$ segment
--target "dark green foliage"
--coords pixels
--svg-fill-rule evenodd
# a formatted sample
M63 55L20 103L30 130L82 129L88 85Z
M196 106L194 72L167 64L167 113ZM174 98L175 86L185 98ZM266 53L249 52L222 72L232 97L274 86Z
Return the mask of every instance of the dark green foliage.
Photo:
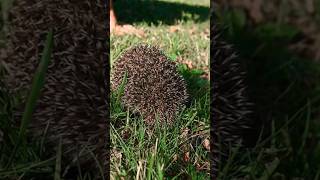
M253 25L247 20L243 26L243 12L230 10L229 12L225 12L219 11L219 21L225 29L223 36L230 43L234 44L239 53L247 70L248 88L250 97L255 104L256 115L255 130L248 133L249 144L254 147L244 151L238 152L233 159L230 159L230 165L221 175L221 179L227 179L231 177L247 177L251 179L266 178L278 178L282 177L286 179L300 178L311 179L318 179L320 173L319 169L320 159L318 138L320 130L319 122L320 95L320 64L310 59L307 59L289 49L290 45L303 37L299 31L295 27L285 24L270 22L266 24Z

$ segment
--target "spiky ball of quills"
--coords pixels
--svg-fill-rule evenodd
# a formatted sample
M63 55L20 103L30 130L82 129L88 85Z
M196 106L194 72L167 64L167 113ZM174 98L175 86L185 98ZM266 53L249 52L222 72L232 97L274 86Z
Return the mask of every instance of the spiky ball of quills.
M247 130L250 122L250 117L252 106L251 102L249 102L246 92L246 86L244 80L245 74L241 68L238 56L232 46L228 44L221 39L221 35L218 31L216 26L212 26L211 29L212 36L211 37L211 66L213 81L213 92L211 105L212 121L212 128L211 130L213 135L213 155L212 174L216 177L218 173L218 167L224 163L230 152L230 148L242 145L243 136L243 132Z
M121 98L123 105L131 111L140 113L147 125L153 125L158 119L163 124L171 125L175 120L177 114L187 102L188 96L185 82L182 76L178 73L176 65L173 61L169 60L165 54L156 47L148 45L140 44L125 51L121 56L114 64L112 69L111 80L112 91L117 91L119 87L124 86L124 91Z
M5 49L1 49L1 64L7 68L8 73L4 80L8 89L13 94L22 93L23 104L18 109L15 114L15 120L19 123L26 99L31 87L33 77L40 60L46 35L50 29L53 29L54 37L54 47L46 77L45 83L32 118L28 134L32 134L35 138L46 137L45 142L52 145L52 149L56 149L60 136L62 139L63 165L68 165L74 163L86 168L96 168L96 159L102 162L98 165L107 164L106 145L108 109L105 88L105 83L109 83L103 76L108 56L106 46L108 42L106 23L103 15L105 11L103 1L45 0L15 0L9 15L9 32ZM51 155L55 155L54 151Z

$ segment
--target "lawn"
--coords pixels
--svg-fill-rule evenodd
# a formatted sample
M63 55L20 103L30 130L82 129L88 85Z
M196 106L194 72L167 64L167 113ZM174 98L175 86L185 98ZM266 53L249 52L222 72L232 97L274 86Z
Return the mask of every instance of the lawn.
M121 107L117 98L117 92L112 92L111 105L111 127L110 129L112 150L111 155L111 175L112 179L131 179L135 178L144 179L161 179L164 177L170 179L183 179L187 178L200 179L208 179L210 166L208 152L208 147L204 144L209 141L209 129L210 125L209 116L210 99L209 98L209 80L205 78L208 77L210 44L209 33L209 1L172 1L123 1L115 2L115 11L119 16L119 21L123 23L129 23L134 25L139 29L144 31L144 37L139 37L132 35L118 36L112 35L110 41L111 63L113 63L121 54L125 49L139 43L143 43L158 46L172 60L178 62L180 72L186 79L189 92L192 98L192 104L183 110L172 127L168 127L162 128L158 127L152 128L146 126L141 118L137 117L133 117ZM137 11L138 8L143 8L143 11Z

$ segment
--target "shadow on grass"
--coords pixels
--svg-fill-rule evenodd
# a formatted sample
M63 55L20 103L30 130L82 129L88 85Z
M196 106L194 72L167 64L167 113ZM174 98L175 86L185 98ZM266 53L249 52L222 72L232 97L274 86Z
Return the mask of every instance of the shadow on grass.
M315 172L315 169L309 168L305 168L307 159L309 159L308 166L316 164L317 160L311 157L316 155L315 151L316 145L312 139L316 138L318 117L319 112L320 70L320 65L310 60L298 56L288 49L289 45L304 37L295 28L286 25L272 24L265 24L254 27L249 27L243 23L239 23L239 17L232 18L232 16L238 16L234 14L230 16L226 15L224 16L230 19L221 19L222 24L228 27L224 33L224 36L227 41L235 45L242 59L247 71L247 78L249 94L255 105L255 118L252 123L254 127L252 131L247 133L248 144L254 146L263 128L263 140L267 139L272 136L264 146L269 147L271 146L276 149L287 148L289 155L283 155L277 154L282 161L276 171L291 177L307 175L310 179ZM313 127L309 128L308 122ZM304 137L305 132L309 135ZM275 136L275 132L280 132L276 135Z
M202 77L200 77L206 73L202 70L196 69L190 69L184 64L180 64L178 67L179 70L185 81L187 85L187 89L190 97L189 102L191 102L195 100L198 100L204 96L209 92L209 80Z
M202 6L194 6L180 3L168 2L149 0L118 0L114 2L114 7L117 18L120 23L127 23L131 24L135 22L146 22L148 25L153 24L157 25L160 23L164 24L171 25L175 23L179 20L192 20L196 22L202 22L208 20L209 16L209 8Z
M247 78L249 85L249 93L256 106L256 114L259 121L255 122L255 129L261 129L262 124L269 130L272 121L276 120L278 125L286 122L288 117L294 114L307 104L307 102L315 97L315 88L317 85L317 79L320 80L319 66L305 59L296 56L289 52L287 48L288 42L284 39L269 39L273 37L260 37L261 34L254 30L250 31L239 31L231 37L229 39L236 47L244 61L247 71ZM300 127L304 127L304 122L295 122L301 125ZM299 134L303 132L295 132Z

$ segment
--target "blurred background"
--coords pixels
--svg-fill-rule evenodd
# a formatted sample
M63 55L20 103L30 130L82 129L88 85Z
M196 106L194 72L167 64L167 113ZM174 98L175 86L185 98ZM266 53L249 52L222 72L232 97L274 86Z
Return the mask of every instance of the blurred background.
M320 1L314 0L297 1L293 0L216 0L215 9L216 21L222 29L223 35L226 41L234 45L247 72L247 79L250 98L255 104L254 130L247 133L247 145L252 148L235 156L230 162L229 166L224 169L221 174L221 179L241 178L248 179L320 179L320 64L319 47L320 39Z

